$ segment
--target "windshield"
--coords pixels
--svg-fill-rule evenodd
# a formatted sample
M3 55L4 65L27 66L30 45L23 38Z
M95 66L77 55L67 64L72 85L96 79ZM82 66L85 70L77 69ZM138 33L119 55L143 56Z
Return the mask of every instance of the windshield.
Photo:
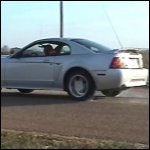
M73 41L85 47L86 47L96 53L99 53L108 51L113 50L109 48L95 42L89 40L81 39L72 39L72 41Z

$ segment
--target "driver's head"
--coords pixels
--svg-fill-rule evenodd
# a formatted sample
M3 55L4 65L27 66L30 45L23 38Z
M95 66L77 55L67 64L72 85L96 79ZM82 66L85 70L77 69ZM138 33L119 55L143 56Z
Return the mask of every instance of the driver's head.
M53 47L50 45L45 45L44 47L44 51L45 55L50 55L52 50L53 50Z

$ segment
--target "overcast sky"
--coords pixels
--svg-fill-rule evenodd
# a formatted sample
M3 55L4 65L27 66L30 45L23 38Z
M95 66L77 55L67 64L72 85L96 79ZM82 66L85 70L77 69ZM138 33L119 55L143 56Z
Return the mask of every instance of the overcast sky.
M113 30L112 27L113 26L121 42L124 47L138 47L149 48L149 1L64 1L64 37L83 38L92 40L98 42L111 48L119 48L120 46ZM7 45L10 47L22 47L30 43L35 40L43 38L59 37L59 1L1 1L1 45Z

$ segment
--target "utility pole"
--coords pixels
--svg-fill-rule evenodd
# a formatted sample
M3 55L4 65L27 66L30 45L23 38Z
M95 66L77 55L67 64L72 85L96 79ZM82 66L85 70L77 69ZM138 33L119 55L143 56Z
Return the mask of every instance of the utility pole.
M63 1L60 1L60 37L63 37Z

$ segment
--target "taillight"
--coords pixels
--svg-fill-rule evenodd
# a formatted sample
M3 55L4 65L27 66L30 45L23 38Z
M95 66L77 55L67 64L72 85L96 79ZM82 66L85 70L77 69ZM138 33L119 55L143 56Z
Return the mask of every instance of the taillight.
M122 59L118 57L114 57L111 63L110 68L118 69L121 68L126 68L127 66L123 61Z

